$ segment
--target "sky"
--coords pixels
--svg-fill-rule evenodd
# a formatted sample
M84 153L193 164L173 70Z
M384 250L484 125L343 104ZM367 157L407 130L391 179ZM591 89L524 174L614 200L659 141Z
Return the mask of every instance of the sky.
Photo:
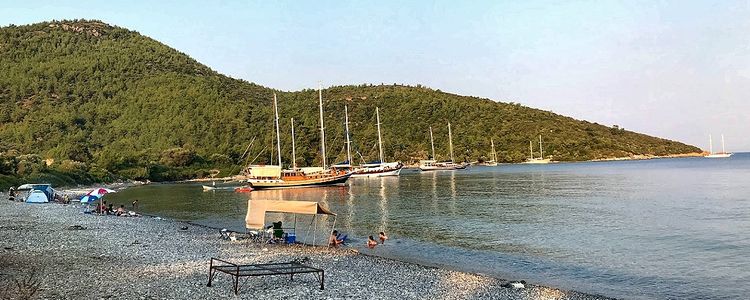
M456 94L483 97L504 102L513 102L581 119L683 142L708 150L708 136L725 136L728 151L750 151L750 1L354 1L27 1L0 2L0 25L20 25L52 20L82 18L99 20L140 32L182 52L223 74L278 89L292 91L316 87L319 81L325 86L371 83L422 85Z

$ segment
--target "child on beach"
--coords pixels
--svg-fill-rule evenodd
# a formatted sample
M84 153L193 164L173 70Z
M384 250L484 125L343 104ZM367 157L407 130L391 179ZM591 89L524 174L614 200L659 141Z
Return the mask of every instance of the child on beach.
M371 249L375 248L375 245L376 247L378 243L377 242L372 235L370 235L367 242L367 247Z
M385 233L381 231L379 234L380 243L383 244L384 244L385 240L389 239L388 238L385 234Z

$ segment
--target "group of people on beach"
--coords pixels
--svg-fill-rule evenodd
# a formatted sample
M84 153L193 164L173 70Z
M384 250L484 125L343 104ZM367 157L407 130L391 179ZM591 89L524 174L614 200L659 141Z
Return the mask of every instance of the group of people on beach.
M347 236L339 234L337 230L334 230L329 238L329 247L337 247L345 243ZM379 243L374 238L372 235L370 235L366 244L368 248L372 249L376 247ZM384 243L388 238L382 230L379 234L380 245Z
M134 216L141 216L133 211L128 211L125 207L125 205L120 205L115 209L113 203L107 204L106 200L102 200L95 208L95 212L102 215L112 215L125 217ZM132 208L135 209L139 203L137 199L132 202Z

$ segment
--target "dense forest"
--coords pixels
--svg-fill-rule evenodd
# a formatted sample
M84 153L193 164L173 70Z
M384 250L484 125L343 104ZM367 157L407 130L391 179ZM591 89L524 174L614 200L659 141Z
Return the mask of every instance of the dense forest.
M282 160L285 165L291 164L291 117L295 123L297 165L320 165L318 110L318 90L284 92L222 75L178 51L136 32L97 21L70 20L0 28L0 187L28 180L49 181L59 184L69 184L128 179L173 180L207 176L212 169L222 170L219 176L234 175L247 163L275 163L272 101L274 92L278 95L281 132ZM455 156L462 161L485 160L490 154L490 138L494 139L499 162L519 162L528 157L528 143L543 135L546 154L559 161L575 161L637 155L665 155L701 151L693 146L575 119L517 104L451 94L425 87L393 84L369 85L332 87L323 90L328 161L344 161L344 105L348 106L353 150L357 161L377 159L377 139L375 108L379 106L386 159L410 162L427 158L430 147L428 128L433 127L437 159L448 158L447 123L451 121Z

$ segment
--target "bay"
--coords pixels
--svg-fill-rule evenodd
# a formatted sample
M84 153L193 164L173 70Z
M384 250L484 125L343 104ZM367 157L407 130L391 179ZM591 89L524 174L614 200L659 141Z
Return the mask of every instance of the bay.
M622 298L739 299L750 295L750 218L750 153L738 153L728 159L689 158L531 165L518 164L493 167L475 167L462 171L421 172L406 169L399 177L350 180L345 186L236 193L230 189L204 192L198 184L157 184L131 188L106 197L114 204L128 204L135 199L139 199L139 211L214 227L243 231L248 199L275 199L321 201L337 213L336 228L351 236L350 245L370 254L406 261L511 279L521 279L550 286ZM297 217L298 237L322 243L334 219ZM385 231L391 239L375 249L363 248L367 236ZM269 213L266 222L281 220L287 225L295 221L288 216Z

